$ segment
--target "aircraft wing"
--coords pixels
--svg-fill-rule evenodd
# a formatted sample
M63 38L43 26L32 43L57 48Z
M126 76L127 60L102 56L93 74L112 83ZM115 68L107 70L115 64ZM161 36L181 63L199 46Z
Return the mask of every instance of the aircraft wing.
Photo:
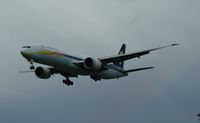
M53 74L59 74L60 72L58 69L51 67L49 68L48 68L51 72ZM35 72L35 70L27 70L23 71L19 71L19 73L26 73Z
M65 77L67 76L70 77L78 77L78 74L70 73L72 72L63 72L63 71L53 67L54 68L49 68L53 76L53 74L60 74Z
M125 70L124 73L127 73L140 71L144 70L153 69L155 67L146 67L142 68L139 68L135 69Z
M113 62L120 62L128 60L134 58L139 58L144 55L148 54L152 51L153 51L169 47L179 45L177 44L173 44L169 45L161 47L151 49L138 52L127 53L125 54L117 55L108 57L98 58L103 64L105 64Z

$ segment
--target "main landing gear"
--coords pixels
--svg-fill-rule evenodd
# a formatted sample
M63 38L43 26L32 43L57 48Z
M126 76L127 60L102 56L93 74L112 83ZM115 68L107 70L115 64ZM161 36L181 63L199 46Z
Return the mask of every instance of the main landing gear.
M95 81L100 81L102 79L100 78L96 75L92 75L89 77Z
M73 86L75 84L70 80L68 79L70 78L65 78L67 79L63 80L63 83L68 86Z

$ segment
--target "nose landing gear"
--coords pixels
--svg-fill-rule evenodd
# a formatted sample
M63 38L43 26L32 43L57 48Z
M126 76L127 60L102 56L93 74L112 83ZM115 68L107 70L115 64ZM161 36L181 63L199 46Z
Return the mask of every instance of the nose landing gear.
M30 65L31 63L30 70L34 70L35 68L35 66L33 64L33 60L30 60Z
M63 80L63 83L68 86L73 86L75 84L70 80L68 79L70 78L66 78L66 80Z
M34 70L36 68L34 66L30 66L30 70Z

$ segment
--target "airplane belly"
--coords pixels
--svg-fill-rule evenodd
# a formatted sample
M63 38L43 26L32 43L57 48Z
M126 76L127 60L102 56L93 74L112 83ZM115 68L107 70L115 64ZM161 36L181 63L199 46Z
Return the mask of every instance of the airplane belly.
M64 57L55 56L43 55L33 55L32 58L34 61L35 62L46 65L53 66L59 68L68 69L72 67L71 61L72 59Z
M98 76L99 77L103 79L111 79L123 77L128 75L121 72L115 70L109 69L105 71L99 73Z

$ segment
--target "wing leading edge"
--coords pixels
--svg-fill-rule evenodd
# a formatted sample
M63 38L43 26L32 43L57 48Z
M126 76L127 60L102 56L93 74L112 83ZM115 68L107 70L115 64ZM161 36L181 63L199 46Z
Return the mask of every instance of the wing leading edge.
M123 54L118 55L114 56L107 57L101 58L98 59L104 64L107 64L113 62L121 62L131 59L135 58L139 58L144 55L148 54L152 51L153 51L165 48L175 46L180 44L172 44L170 45L169 45L161 47L151 49L138 52L134 52Z

